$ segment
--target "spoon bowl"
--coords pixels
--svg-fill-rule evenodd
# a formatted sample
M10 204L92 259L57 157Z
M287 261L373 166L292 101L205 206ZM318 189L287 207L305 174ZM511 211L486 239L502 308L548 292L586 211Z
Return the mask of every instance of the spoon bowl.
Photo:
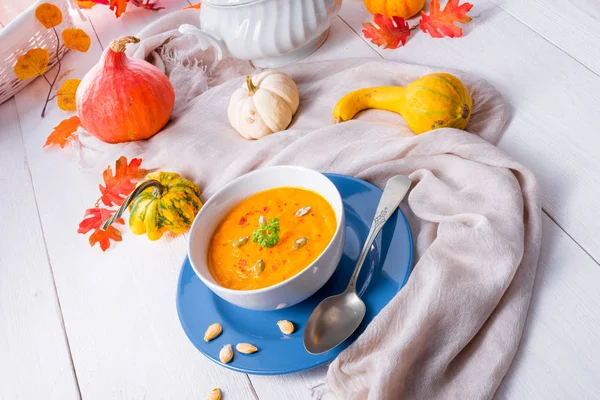
M310 318L305 327L303 336L306 350L312 354L320 354L325 352L336 346L346 340L360 325L366 313L366 308L365 304L354 291L346 291L341 294L331 296L323 300L312 313ZM336 327L333 331L330 327Z

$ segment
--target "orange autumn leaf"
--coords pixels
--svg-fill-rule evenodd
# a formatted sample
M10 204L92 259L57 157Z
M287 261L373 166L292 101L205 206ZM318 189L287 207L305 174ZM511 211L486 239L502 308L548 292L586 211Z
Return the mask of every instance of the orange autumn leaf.
M102 251L106 251L110 246L110 241L122 241L122 236L120 231L112 225L108 227L105 231L101 230L100 226L114 214L116 211L98 207L94 207L86 210L84 218L80 223L77 232L81 234L86 234L90 231L95 230L89 238L89 242L92 247L97 243L99 243ZM124 224L124 220L120 218L113 223Z
M461 37L463 33L462 29L454 24L459 23L465 24L473 20L467 14L474 5L467 3L459 5L459 0L449 0L444 9L441 10L439 0L432 0L430 6L430 12L428 16L425 12L421 12L421 19L419 23L420 28L423 32L428 33L434 38L451 37L449 38Z
M38 20L44 27L48 29L54 27L58 25L62 22L62 13L59 7L53 4L47 3L42 3L36 8L35 15Z
M197 9L199 10L201 6L201 3L195 3L197 4L193 4L186 7L183 9Z
M104 231L99 229L94 232L89 238L89 243L92 248L96 243L99 243L102 251L106 251L110 246L110 240L117 242L122 241L122 235L120 231L111 225Z
M72 50L83 52L87 52L91 44L91 40L87 33L81 29L77 28L66 28L62 33L62 37L65 47Z
M393 20L382 14L375 14L373 22L378 26L376 26L369 22L362 24L364 28L362 32L366 39L370 39L372 43L385 49L396 49L401 45L405 45L410 35L411 31L408 24L402 17L394 16Z
M81 81L80 79L67 79L56 92L57 98L57 104L60 109L67 111L72 111L76 110L75 94L79 85Z
M115 14L117 18L121 16L126 10L127 4L127 0L109 0L109 4L110 10L115 10Z
M122 156L116 161L114 177L111 166L108 166L103 173L103 178L105 185L98 185L102 195L100 199L106 206L121 205L126 197L135 189L136 185L135 181L137 181L145 176L147 172L145 169L140 168L142 160L134 157L128 165L126 157Z
M42 75L46 72L49 60L49 54L48 50L40 48L34 48L18 58L13 70L18 79L23 80Z
M48 137L43 147L50 147L56 145L60 146L60 148L64 148L75 136L75 133L77 129L81 124L78 116L73 116L73 117L66 119L62 121L54 128L52 133Z
M91 8L97 4L99 4L93 1L85 1L78 0L77 3L78 7L86 9Z

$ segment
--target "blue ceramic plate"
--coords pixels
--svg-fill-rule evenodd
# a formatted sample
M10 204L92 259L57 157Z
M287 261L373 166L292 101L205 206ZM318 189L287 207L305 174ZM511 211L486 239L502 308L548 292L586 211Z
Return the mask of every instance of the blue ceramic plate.
M412 239L410 229L404 214L399 210L391 217L376 240L360 274L357 287L367 307L367 313L359 329L345 342L328 352L320 355L310 355L303 346L303 328L311 313L321 300L331 295L341 293L346 287L369 229L382 193L380 189L362 180L340 175L326 174L339 190L343 199L346 217L346 236L342 259L331 279L313 296L301 303L289 308L273 311L252 311L240 308L224 301L207 288L195 274L187 258L184 264L179 279L177 291L177 309L183 329L196 348L213 361L230 369L251 374L271 375L292 373L312 368L331 361L344 349L354 341L371 321L405 284L411 272L413 259ZM234 359L228 364L220 363L219 352L225 344L235 345L242 342L250 343L260 348L257 353L246 355L234 351ZM222 323L223 333L208 344L202 339L207 326L216 322ZM279 319L291 320L297 329L291 336L282 335L276 323Z

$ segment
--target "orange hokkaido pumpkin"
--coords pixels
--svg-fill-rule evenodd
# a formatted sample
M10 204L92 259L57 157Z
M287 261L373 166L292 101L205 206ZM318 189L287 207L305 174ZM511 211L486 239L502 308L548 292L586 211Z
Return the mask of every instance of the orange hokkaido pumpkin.
M130 36L114 40L104 52L98 64L91 68L82 80L76 92L77 113L85 130L104 142L115 143L146 139L160 131L168 121L173 109L175 96L173 88L166 75L157 68L144 60L126 57L125 52L126 43L137 43L140 39Z
M364 0L366 7L371 14L383 14L390 18L397 16L407 19L412 17L418 13L424 7L426 0Z

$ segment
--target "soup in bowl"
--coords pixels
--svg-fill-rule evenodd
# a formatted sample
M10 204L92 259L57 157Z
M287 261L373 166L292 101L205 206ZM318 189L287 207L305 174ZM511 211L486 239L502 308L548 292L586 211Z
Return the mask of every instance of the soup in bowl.
M318 172L306 168L289 166L266 167L252 172L231 182L209 199L198 214L191 229L188 247L188 252L193 269L202 281L216 294L229 302L244 308L256 310L270 310L292 306L309 297L325 284L339 264L344 244L345 222L341 196L331 181Z

